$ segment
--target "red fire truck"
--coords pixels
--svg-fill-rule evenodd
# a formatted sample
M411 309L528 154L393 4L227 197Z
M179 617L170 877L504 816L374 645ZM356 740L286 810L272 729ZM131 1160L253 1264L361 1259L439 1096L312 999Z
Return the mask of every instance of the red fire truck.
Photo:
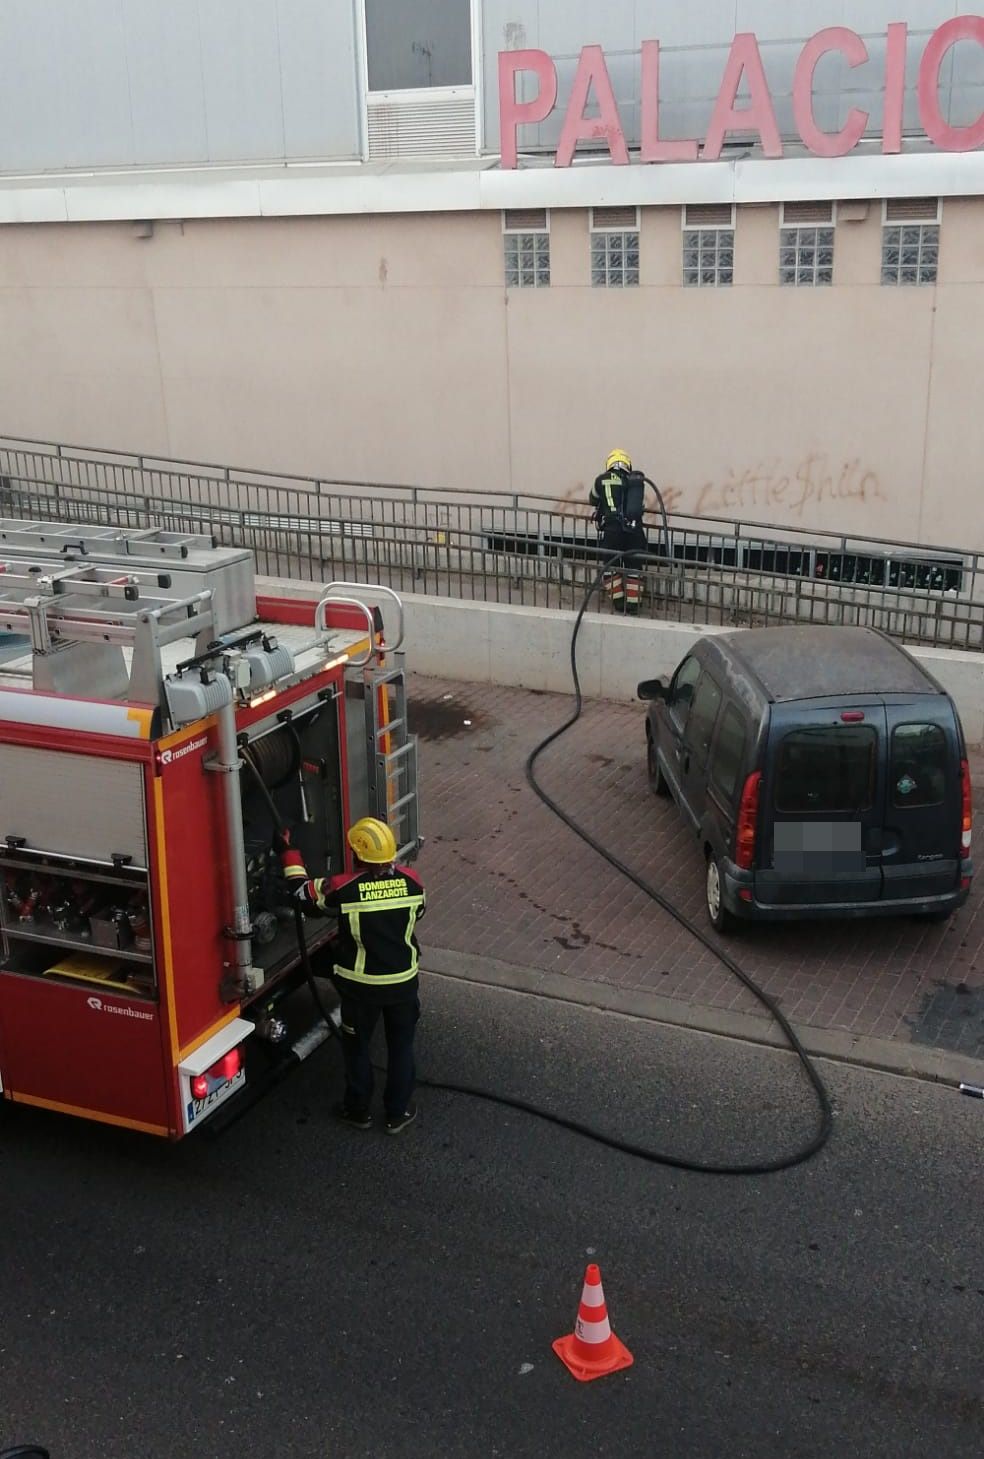
M154 529L0 520L0 1078L5 1098L178 1140L281 1066L309 1054L329 1032L304 999L290 999L303 977L296 930L272 846L272 805L313 869L350 867L344 831L365 813L389 820L404 860L417 851L416 744L407 731L400 600L380 586L333 583L309 597L257 596L252 553L201 537ZM308 936L314 952L331 940L334 926L318 922Z

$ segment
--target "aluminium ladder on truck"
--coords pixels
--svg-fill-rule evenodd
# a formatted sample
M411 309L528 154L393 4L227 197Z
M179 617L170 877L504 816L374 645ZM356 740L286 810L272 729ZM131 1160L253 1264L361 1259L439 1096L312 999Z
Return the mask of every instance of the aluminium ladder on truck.
M218 546L209 535L176 533L160 529L135 529L75 523L53 523L0 518L0 562L26 563L39 572L45 571L45 564L60 564L64 567L115 568L119 573L153 575L158 587L167 595L188 597L208 589L212 594L212 610L217 634L245 625L255 614L255 574L253 554L245 548ZM151 577L143 578L149 591Z
M276 1038L288 1037L287 1054L299 1059L318 1045L315 1029L294 1036L291 993L302 977L292 918L270 843L269 793L312 868L351 869L344 829L364 813L390 820L403 858L417 850L415 748L407 733L402 662L394 659L374 599L395 603L394 651L402 642L402 604L389 590L371 585L333 584L310 600L256 597L251 554L201 539L156 540L168 552L153 558L154 534L34 523L12 532L8 522L0 553L0 1084L6 1097L176 1138L197 1127L279 1056ZM311 928L314 951L331 944L331 923Z

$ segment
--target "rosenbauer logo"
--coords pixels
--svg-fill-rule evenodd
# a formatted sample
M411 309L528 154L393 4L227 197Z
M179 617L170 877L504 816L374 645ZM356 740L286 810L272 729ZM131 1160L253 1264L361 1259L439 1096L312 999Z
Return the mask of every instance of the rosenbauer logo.
M95 1011L146 1021L153 1021L154 1015L150 1012L138 1010L128 1006L109 1003L98 997L91 996L87 998L87 1005Z
M204 747L207 743L207 737L204 736L193 740L185 745L173 750L169 749L160 752L160 761L162 765L168 765Z

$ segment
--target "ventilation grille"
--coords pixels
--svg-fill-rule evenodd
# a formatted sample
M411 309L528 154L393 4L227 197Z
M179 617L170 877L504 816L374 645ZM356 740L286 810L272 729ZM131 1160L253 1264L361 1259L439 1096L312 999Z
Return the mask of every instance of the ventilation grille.
M513 209L503 211L503 227L505 232L530 232L547 230L547 211L543 209Z
M591 229L598 231L637 231L639 227L638 207L630 206L600 207L591 209Z
M918 197L920 198L899 198L886 200L885 211L885 219L886 223L901 222L937 222L939 217L939 202L937 198Z
M687 205L684 210L684 226L688 228L703 227L731 227L733 223L733 210L731 204L702 204L698 205Z
M400 100L368 100L368 134L369 156L371 160L434 156L474 156L477 152L474 101L470 96L459 97Z
M783 204L782 221L784 226L803 224L830 224L834 221L832 201L822 202L797 201Z

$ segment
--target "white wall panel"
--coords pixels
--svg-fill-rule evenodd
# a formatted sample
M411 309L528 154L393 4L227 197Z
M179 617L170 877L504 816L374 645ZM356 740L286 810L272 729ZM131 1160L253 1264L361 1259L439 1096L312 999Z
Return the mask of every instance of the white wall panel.
M911 35L926 35L948 19L972 9L964 0L863 0L863 5L848 5L848 19L844 22L866 35L883 32L889 23L904 21L908 23ZM819 21L817 28L824 23Z
M3 84L0 88L0 171L27 170L59 164L52 160L61 156L61 117L59 107L57 71L51 64L52 36L45 5L36 0L8 0L0 8L0 60L3 70Z
M209 158L204 91L202 83L202 58L198 0L171 0L164 6L157 0L124 0L129 92L133 123L134 159L145 163L206 162Z
M200 7L202 42L202 69L205 91L210 160L241 161L267 154L284 155L284 140L278 24L276 0L251 0L247 8L241 0L206 0ZM238 24L237 20L248 7L249 24Z
M153 0L1 0L0 11L0 174L114 167L349 158L360 155L354 3L347 0Z
M4 82L0 91L0 171L31 170L46 167L102 166L131 163L133 150L126 77L125 42L120 7L99 5L98 0L80 0L68 6L61 0L9 0L0 10L0 63Z
M607 51L630 50L633 46L636 0L605 0L605 5L599 5L592 0L570 0L564 4L541 4L539 8L539 30L541 47L553 55L577 55L584 44L601 44Z
M635 44L639 45L643 39L659 38L665 47L704 45L719 40L729 42L735 30L735 0L690 0L685 5L676 0L660 0L647 4L637 0L635 8L636 15Z
M359 93L355 53L355 13L353 4L326 4L324 0L278 0L280 59L283 90L283 115L286 155L291 158L346 157L358 155L359 130L356 122Z
M59 63L56 81L59 91L56 103L61 113L60 141L65 164L71 168L133 162L134 158L127 75L126 46L122 9L119 5L107 6L103 0L77 0L72 6L52 6L53 52Z

